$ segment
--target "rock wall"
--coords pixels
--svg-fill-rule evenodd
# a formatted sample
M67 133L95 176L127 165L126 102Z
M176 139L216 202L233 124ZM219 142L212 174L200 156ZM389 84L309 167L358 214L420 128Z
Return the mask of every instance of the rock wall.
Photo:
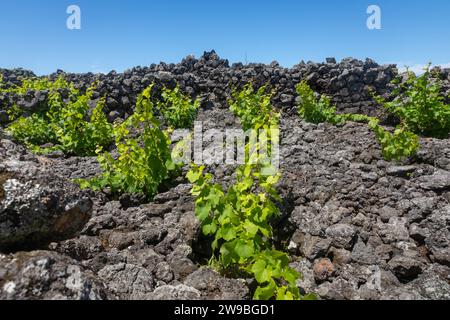
M18 85L20 85L22 79L36 77L36 76L32 71L21 69L23 68L10 69L6 69L0 68L0 74L2 75L4 83L10 83Z
M328 94L341 112L356 112L370 114L376 113L376 105L368 92L368 88L373 88L377 93L382 95L387 93L389 89L389 82L398 74L395 65L380 65L369 59L363 61L347 58L338 63L332 57L324 63L303 62L291 68L283 68L278 63L274 62L269 65L261 64L248 64L236 63L230 66L228 61L220 58L214 51L207 52L199 59L189 56L177 64L153 64L148 67L137 67L122 73L111 72L105 75L88 73L84 74L64 74L67 78L81 88L85 88L97 78L100 82L95 97L107 95L107 109L112 119L119 116L125 116L130 113L136 99L136 95L153 82L168 86L174 86L177 82L187 92L196 97L202 97L204 105L215 105L224 106L231 93L232 87L240 87L246 83L251 82L259 86L266 84L277 91L273 100L274 104L289 112L294 112L296 103L295 85L303 80L307 80L317 92ZM33 110L44 97L46 93L31 93L18 102L19 107L28 110ZM32 75L32 73L18 69L9 71L5 70L0 70L4 77L4 81L15 83L22 77ZM0 97L0 104L6 105L11 103L12 97ZM55 78L63 71L59 71L49 76Z
M390 82L399 75L395 65L380 65L370 59L363 61L347 58L338 63L334 58L327 58L325 63L303 62L291 68L283 68L276 62L269 64L247 64L237 63L230 65L228 61L220 58L215 52L206 52L198 59L192 56L187 57L177 64L167 64L162 62L145 67L136 67L121 73L113 71L107 74L77 74L65 73L60 70L49 76L54 79L62 73L79 88L85 89L95 80L99 80L99 85L94 98L107 95L106 109L111 120L129 115L136 101L136 96L146 87L153 82L159 85L173 86L179 83L183 90L195 97L201 97L204 105L224 107L233 87L240 87L249 82L260 86L266 84L277 91L272 103L291 114L295 113L296 101L295 85L304 79L319 93L328 95L337 106L338 111L344 113L361 113L376 116L380 110L368 91L371 90L387 98L393 87ZM8 121L2 110L16 101L23 110L30 111L36 109L46 96L46 92L31 92L18 101L9 95L0 96L0 123ZM20 69L8 70L0 69L6 83L19 83L21 78L33 76L33 72ZM436 70L443 81L443 94L450 97L450 69Z

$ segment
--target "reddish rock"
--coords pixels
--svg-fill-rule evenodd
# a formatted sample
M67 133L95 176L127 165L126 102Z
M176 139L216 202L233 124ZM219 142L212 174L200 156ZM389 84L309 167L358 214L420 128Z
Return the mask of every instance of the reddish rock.
M319 259L314 265L313 269L315 280L320 283L325 281L332 277L334 275L335 269L335 268L332 262L328 259Z

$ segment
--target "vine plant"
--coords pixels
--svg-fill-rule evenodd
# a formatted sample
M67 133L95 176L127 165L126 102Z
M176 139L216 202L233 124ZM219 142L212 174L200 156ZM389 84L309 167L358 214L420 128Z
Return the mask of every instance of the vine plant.
M246 145L246 163L238 168L236 174L236 182L225 191L221 185L213 183L214 177L209 173L204 173L205 167L193 165L187 176L188 180L193 184L192 193L196 200L195 212L202 225L202 230L205 235L214 237L212 244L213 255L209 264L219 266L223 273L242 272L253 275L258 285L254 293L254 299L259 300L277 299L284 300L313 299L314 295L301 295L296 284L300 274L289 266L289 258L287 254L275 249L272 242L273 231L269 222L275 217L279 215L279 211L274 202L280 199L275 187L281 176L279 172L269 176L262 174L264 167L270 165L266 161L268 156L261 153L262 144L256 143L256 146ZM270 95L265 94L265 87L255 92L250 83L242 91L234 93L234 100L230 102L231 109L241 120L245 129L266 130L278 123L279 114L273 110L270 104ZM276 138L273 133L267 135L269 141ZM267 152L271 152L269 147Z
M169 177L170 171L174 170L175 166L171 160L170 141L168 134L160 129L160 123L153 114L154 106L151 97L153 85L149 85L138 97L135 112L122 123L114 125L113 134L119 157L115 158L108 152L101 153L101 149L97 150L99 154L98 159L103 171L101 175L90 180L78 180L82 188L89 188L95 190L101 190L108 187L114 194L129 193L140 193L151 199L156 194L161 183Z
M162 99L157 104L157 108L163 116L168 125L176 129L185 128L190 128L193 124L198 110L200 106L200 99L193 101L184 93L183 94L178 84L174 89L164 88L162 94L161 93Z
M417 76L413 73L408 71L408 77L404 84L402 84L393 92L394 98L390 103L381 97L375 96L376 101L383 105L385 109L398 117L401 121L404 128L414 133L436 138L448 138L450 131L450 105L444 102L444 97L441 93L442 83L438 76L433 77L433 73L430 69L430 65L428 65L423 75Z
M300 116L308 122L316 123L327 122L335 125L344 123L348 121L367 123L374 133L381 146L383 157L387 160L399 160L414 155L420 147L419 143L419 139L417 135L409 131L407 126L401 125L392 133L383 128L379 123L377 118L359 114L337 114L335 107L331 106L330 100L324 96L317 99L314 92L305 81L297 85L296 90L301 100L298 111Z
M178 86L175 90L164 89L162 101L154 102L153 93L154 83L148 87L138 96L135 111L132 115L123 122L114 124L113 133L115 144L119 157L114 157L111 153L98 150L98 159L103 171L101 175L92 179L78 181L82 188L89 188L95 190L101 190L105 188L110 188L113 194L120 194L127 193L134 194L139 193L144 195L150 201L158 191L161 184L176 174L180 165L172 156L170 134L175 128L171 127L163 131L160 122L154 114L156 107L160 110L169 124L177 128L188 128L192 125L198 105L198 101L193 101L181 92Z
M103 112L105 99L101 98L91 112L89 104L92 98L97 83L93 83L83 95L61 76L56 80L52 81L46 78L40 79L24 79L21 87L15 87L7 90L20 95L26 94L30 90L46 91L48 96L42 108L28 117L21 115L6 130L18 141L24 144L36 153L46 153L56 150L60 150L68 154L74 154L82 156L90 156L95 155L98 148L107 148L112 141L112 125L108 123L107 119ZM47 148L40 147L47 144L55 145Z

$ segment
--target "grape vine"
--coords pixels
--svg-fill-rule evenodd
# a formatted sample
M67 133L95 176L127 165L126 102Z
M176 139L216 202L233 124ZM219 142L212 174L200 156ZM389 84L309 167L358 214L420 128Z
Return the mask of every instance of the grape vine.
M21 115L6 130L18 141L37 153L47 153L56 150L60 150L67 154L73 154L83 156L90 156L95 155L98 148L107 148L112 141L112 125L108 123L107 119L103 112L105 99L101 97L89 116L90 107L89 103L92 98L93 92L97 84L95 82L83 95L63 78L59 77L55 82L48 79L25 79L20 87L6 89L20 95L25 94L30 90L47 91L48 97L40 109L28 117ZM43 148L40 146L49 144L54 146Z
M301 295L296 283L301 275L289 266L289 258L287 254L275 249L272 242L273 231L269 221L279 215L279 210L273 201L281 200L275 188L281 176L279 172L268 176L261 173L264 166L271 165L267 163L267 155L261 154L261 144L256 143L256 146L246 145L247 162L236 170L236 182L225 191L221 185L212 183L214 177L210 173L204 174L205 167L194 165L187 175L188 180L193 184L192 194L195 198L195 212L202 225L202 230L205 235L214 237L212 244L213 255L210 261L211 265L216 266L225 273L230 273L234 270L252 275L258 284L254 294L254 300L267 300L271 299L286 300L313 299L314 295ZM272 109L270 102L270 95L266 94L264 87L254 93L253 87L250 83L241 91L233 94L234 100L230 102L230 108L241 120L245 129L266 130L279 122L279 114ZM266 136L269 141L277 139L272 133ZM266 151L270 154L271 151L269 147Z
M392 133L383 128L379 123L379 119L360 114L336 114L336 108L331 106L330 100L324 96L317 99L314 92L305 81L297 85L296 89L301 101L298 112L302 118L309 122L316 123L327 122L335 125L350 121L368 123L375 135L381 147L383 157L387 160L400 160L414 155L420 147L418 136L411 132L404 126L400 126Z
M77 180L82 188L89 188L95 190L101 190L108 187L115 194L129 193L133 194L140 193L150 199L156 194L161 183L167 179L170 173L175 167L171 159L169 132L163 132L160 128L160 123L153 114L154 106L152 99L152 93L153 85L149 85L138 97L135 112L122 123L114 125L113 134L119 157L115 158L108 152L101 153L100 149L98 159L103 171L100 176L89 180Z

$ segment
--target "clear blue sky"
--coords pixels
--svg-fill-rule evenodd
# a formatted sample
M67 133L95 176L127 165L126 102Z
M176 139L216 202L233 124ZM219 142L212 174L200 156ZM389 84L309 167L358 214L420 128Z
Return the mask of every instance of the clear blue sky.
M276 60L285 66L291 66L302 60L323 61L325 57L333 56L339 59L350 56L360 58L371 57L381 63L422 64L432 61L437 64L450 63L450 0L307 0L230 0L224 1L208 0L120 0L1 0L0 5L0 67L22 67L34 70L38 74L50 73L59 68L71 72L123 70L138 65L147 65L161 61L176 62L188 54L199 56L206 50L215 49L219 55L233 62L247 60L251 62L269 62ZM366 26L366 10L369 4L379 5L382 10L382 31L369 31ZM73 31L66 29L66 8L72 4L80 6L82 13L82 29Z

